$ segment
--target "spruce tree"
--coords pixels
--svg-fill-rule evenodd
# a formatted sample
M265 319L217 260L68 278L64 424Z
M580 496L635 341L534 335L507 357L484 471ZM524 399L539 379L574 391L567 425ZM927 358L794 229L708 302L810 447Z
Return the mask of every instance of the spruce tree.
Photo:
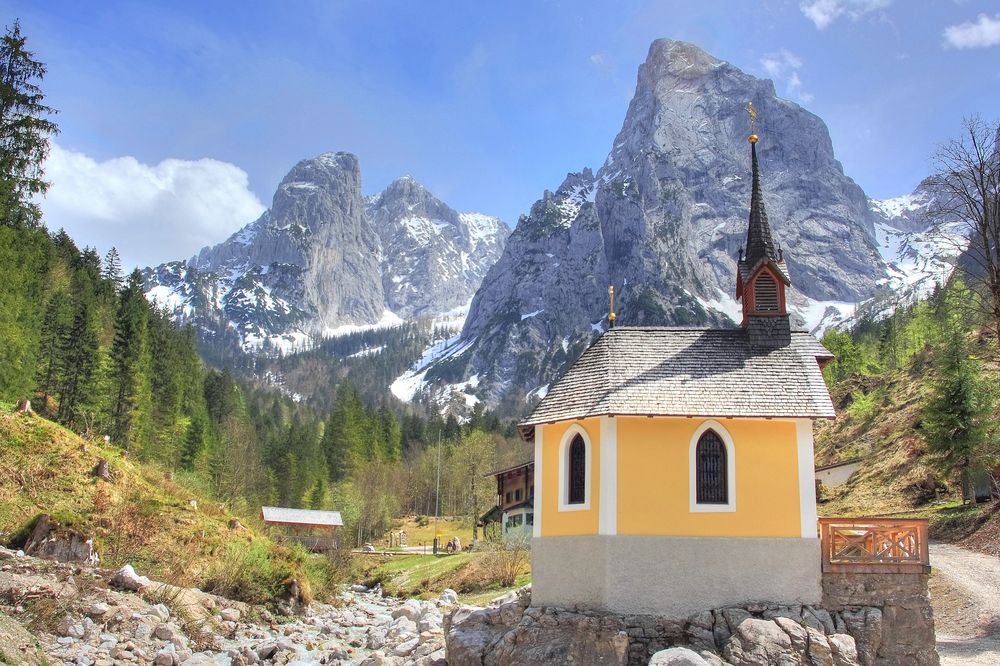
M111 352L112 366L111 436L115 441L128 445L135 439L132 432L136 416L149 381L148 316L148 307L143 295L141 274L136 269L130 276L126 287L120 295L115 325L115 334Z
M977 363L969 354L964 332L956 330L946 336L938 353L937 365L938 375L923 409L922 429L934 464L943 472L957 475L965 497L969 497L972 491L971 485L974 477L996 463L997 453L996 427L992 420L995 399L991 387L984 382Z
M196 463L204 448L204 443L205 431L204 424L200 418L193 418L188 428L185 438L183 447L181 451L180 464L183 469L190 471L194 469Z
M61 345L62 366L61 370L62 378L59 394L58 419L65 423L74 421L79 415L78 410L85 405L93 402L94 380L99 361L99 347L96 303L92 284L89 279L78 274L75 307L72 324L63 339Z
M19 22L15 21L0 40L0 223L19 228L38 226L42 214L33 196L46 193L49 185L44 179L43 166L49 151L49 137L57 133L59 128L47 117L57 112L43 103L44 96L37 84L46 74L46 66L35 59L34 54L25 48L26 39L21 33Z
M63 341L67 338L74 316L72 306L64 292L58 291L49 299L44 312L39 343L39 384L38 388L46 399L56 391L63 363L62 353L64 349Z
M110 250L106 253L103 264L101 277L113 285L115 293L120 292L124 285L124 279L121 270L121 263L119 255L116 248L113 245Z

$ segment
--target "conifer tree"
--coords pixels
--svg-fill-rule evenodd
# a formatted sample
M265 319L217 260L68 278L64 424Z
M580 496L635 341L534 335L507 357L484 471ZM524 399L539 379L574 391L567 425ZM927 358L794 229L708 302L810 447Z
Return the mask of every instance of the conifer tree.
M957 475L962 487L964 497L970 497L973 478L996 463L998 453L996 427L992 419L995 401L993 389L983 380L978 362L970 356L964 328L959 309L952 298L941 299L937 315L942 324L942 339L936 362L938 376L924 405L922 427L929 451L936 466L944 472Z
M121 264L120 257L116 249L113 245L110 250L106 253L103 264L101 277L112 284L116 293L121 291L124 285L124 279L121 270Z
M201 419L196 417L192 419L186 434L180 458L180 464L182 468L189 471L193 470L198 459L204 449L204 443L205 431L204 424Z
M111 353L113 394L111 404L111 435L114 440L127 445L133 441L132 429L149 379L148 316L148 307L143 295L141 274L136 269L130 276L127 284L120 296L115 325L115 335Z
M44 104L44 96L37 84L46 74L46 66L35 59L34 54L25 48L26 39L21 33L19 21L15 21L0 40L0 223L15 227L34 227L39 224L41 212L33 196L47 192L48 184L44 179L43 166L49 151L49 137L59 132L57 126L47 118L57 112Z
M72 323L62 341L60 354L62 358L62 379L59 394L58 419L65 423L74 420L78 415L78 409L85 404L93 401L92 396L94 389L94 376L99 363L99 347L96 305L92 283L85 277L78 274L75 307Z
M67 338L74 315L72 307L65 293L58 290L49 300L46 306L42 321L41 334L39 341L39 389L45 398L56 391L63 361L62 354L64 347L63 341Z

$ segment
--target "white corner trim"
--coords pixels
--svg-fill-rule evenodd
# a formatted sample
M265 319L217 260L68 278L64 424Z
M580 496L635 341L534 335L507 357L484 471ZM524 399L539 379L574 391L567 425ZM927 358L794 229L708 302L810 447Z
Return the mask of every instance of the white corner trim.
M815 490L815 470L813 424L811 419L796 419L796 429L800 506L801 537L813 539L817 537L817 527L818 523Z
M592 473L592 465L593 449L589 435L585 429L575 422L568 427L561 440L559 450L559 486L558 511L561 512L590 510L591 505L591 491L593 478ZM576 435L580 435L585 445L585 498L583 504L568 504L568 483L569 463L568 456L570 444Z
M534 509L534 517L532 533L534 537L541 537L542 506L544 502L544 487L542 483L543 445L543 439L544 425L536 425L534 428L535 435L534 450L534 486L535 490Z
M600 468L599 521L598 533L602 535L617 535L617 418L602 415L600 419Z
M689 492L690 512L736 512L736 469L735 460L736 454L734 442L730 434L720 422L713 420L705 420L696 430L691 438L689 446ZM696 451L699 438L709 429L716 431L726 448L727 470L727 494L728 502L724 504L716 504L698 503L696 481L697 458Z

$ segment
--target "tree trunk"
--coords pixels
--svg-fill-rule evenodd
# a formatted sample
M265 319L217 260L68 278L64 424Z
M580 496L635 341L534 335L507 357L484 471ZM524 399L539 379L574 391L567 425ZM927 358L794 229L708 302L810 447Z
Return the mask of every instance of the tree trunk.
M96 477L108 482L112 482L113 480L109 470L109 464L107 460L102 458L98 461L91 473Z

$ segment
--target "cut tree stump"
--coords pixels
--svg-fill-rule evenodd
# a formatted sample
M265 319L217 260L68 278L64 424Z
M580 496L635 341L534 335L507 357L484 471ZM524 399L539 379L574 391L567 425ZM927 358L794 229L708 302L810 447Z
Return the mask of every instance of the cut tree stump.
M18 401L15 409L15 413L24 414L34 414L31 405L30 400L23 399Z
M108 482L112 482L113 478L109 470L109 465L107 460L102 458L98 461L93 470L92 473L95 477L102 479Z

